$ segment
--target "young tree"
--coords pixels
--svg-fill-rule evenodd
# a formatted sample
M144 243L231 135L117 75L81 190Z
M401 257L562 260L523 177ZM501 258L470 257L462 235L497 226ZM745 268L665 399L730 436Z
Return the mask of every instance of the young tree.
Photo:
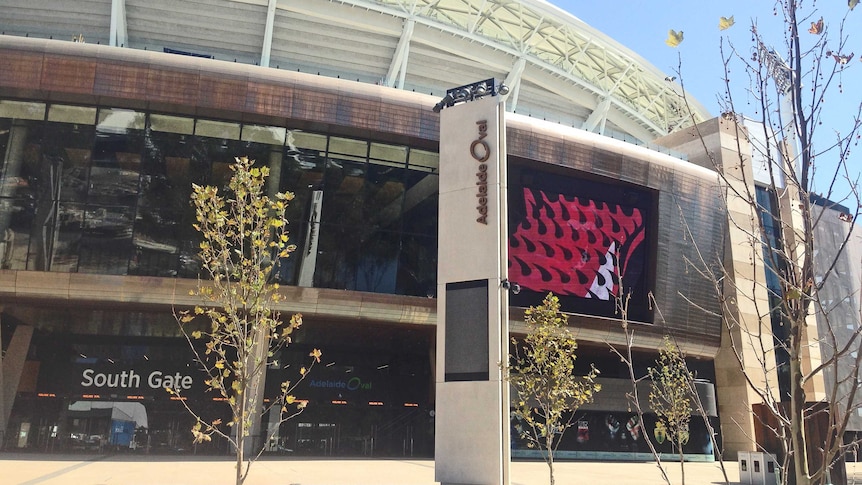
M681 483L685 484L684 456L683 445L689 441L689 423L693 409L692 404L692 397L693 377L688 369L686 364L678 347L666 335L656 363L656 367L648 367L648 374L651 380L651 387L649 395L650 406L657 416L656 436L666 436L678 451L680 457Z
M615 307L623 331L625 344L621 347L610 345L610 351L619 358L626 367L631 385L631 390L626 396L630 409L636 413L640 422L644 422L644 408L641 401L640 392L641 383L650 377L649 372L645 375L636 372L633 351L635 339L635 328L630 324L628 310L631 293L622 292L615 296ZM687 383L689 390L686 394L689 398L695 412L701 418L708 433L725 483L730 483L722 452L717 441L717 435L710 421L704 404L699 396L693 379L689 379ZM643 438L652 455L663 481L669 485L671 484L670 478L658 452L648 433L644 433ZM665 319L654 297L650 294L649 299L658 316L659 325L665 325ZM686 372L692 375L682 359L680 372ZM618 280L622 281L617 266L616 272ZM684 468L681 468L683 475L684 481Z
M303 411L305 403L296 400L292 392L322 355L318 349L312 351L308 368L302 367L297 382L282 381L279 395L264 407L262 386L267 367L274 353L291 343L291 335L302 323L302 316L294 313L286 323L275 308L282 300L278 285L270 280L278 263L295 249L288 242L286 212L287 204L294 196L290 193L276 193L272 199L265 194L265 182L269 172L268 167L254 167L254 161L244 157L235 160L227 194L221 195L217 187L193 185L192 202L196 211L195 229L201 233L200 255L203 270L210 279L201 281L191 293L208 303L178 314L180 326L193 351L197 362L206 375L205 385L208 391L220 395L230 407L232 418L225 424L219 419L208 421L191 409L186 400L180 400L196 421L192 429L195 442L210 441L214 434L229 441L236 453L236 485L242 484L247 477L251 465L264 449L248 441L255 424L264 412L278 413L280 423ZM178 389L167 390L178 395Z
M723 42L726 90L721 125L737 141L735 157L709 149L702 135L703 149L719 175L725 194L731 246L738 252L747 245L749 268L741 257L718 273L706 256L699 269L715 283L732 355L764 412L756 417L778 445L784 461L784 478L799 485L824 484L852 441L845 442L846 431L859 428L857 411L862 409L857 383L862 379L860 346L859 281L853 279L859 260L849 261L846 249L854 244L854 221L861 214L857 172L850 163L851 147L858 145L862 109L857 90L842 85L842 72L859 66L844 27L858 1L851 0L843 18L822 18L816 1L783 0L775 3L776 18L783 20L784 39L765 39L754 22L751 29L752 46L741 49ZM824 120L824 106L828 102L850 104L856 112L838 132L816 133ZM849 193L837 193L842 181L849 187ZM745 88L745 102L737 102L737 94ZM752 171L752 161L761 161L758 171ZM741 79L746 85L739 87L733 83Z
M540 306L528 308L525 312L525 322L529 330L521 346L515 338L516 353L510 357L511 365L503 365L504 374L516 391L517 398L514 404L514 416L523 423L516 426L521 438L526 440L529 447L539 449L549 467L550 484L554 485L554 454L564 433L572 424L575 412L581 405L593 401L594 395L602 388L595 380L599 373L593 366L586 376L576 376L574 372L577 344L566 327L568 316L560 312L559 298L549 293Z

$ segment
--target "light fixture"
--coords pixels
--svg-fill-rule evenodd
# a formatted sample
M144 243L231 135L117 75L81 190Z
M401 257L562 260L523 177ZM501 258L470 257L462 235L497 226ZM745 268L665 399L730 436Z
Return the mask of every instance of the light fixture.
M494 79L492 78L486 80L447 90L445 97L432 108L434 112L439 112L444 108L453 106L455 104L479 99L488 95L495 96L498 92ZM500 83L500 94L505 94L509 92L509 88Z
M509 290L511 293L516 295L520 293L521 289L520 285L518 283L509 281L508 279L503 279L501 282L501 287L506 290Z
M447 92L446 96L439 102L434 106L433 111L438 114L444 107L454 105L454 99L451 94Z

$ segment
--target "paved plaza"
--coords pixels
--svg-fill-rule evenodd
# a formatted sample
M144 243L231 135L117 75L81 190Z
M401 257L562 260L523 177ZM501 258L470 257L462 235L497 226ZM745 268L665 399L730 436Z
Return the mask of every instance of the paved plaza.
M0 453L0 485L137 485L203 485L233 484L234 464L227 457L96 455ZM390 459L338 459L264 458L254 464L246 485L434 485L434 460ZM595 462L580 461L555 463L557 485L635 485L664 484L656 464L649 462ZM686 485L739 484L739 473L736 462L725 465L729 482L725 482L718 463L685 463ZM547 466L544 462L516 461L511 464L511 485L544 485L548 483ZM862 464L848 463L849 484L862 484ZM666 463L672 484L681 484L679 463Z
M185 456L67 455L0 453L0 485L43 485L66 484L84 485L143 484L199 485L232 484L234 474L233 463L226 458ZM391 459L387 460L349 459L334 460L286 458L264 458L253 465L247 485L430 485L434 483L434 460ZM556 483L560 485L575 484L598 484L635 485L664 483L655 463L587 462L563 462L556 464ZM547 466L544 462L515 461L511 466L511 481L513 485L539 485L548 483ZM686 483L690 485L725 484L718 463L686 463ZM667 463L672 483L680 483L679 463ZM729 483L738 483L737 464L726 464Z

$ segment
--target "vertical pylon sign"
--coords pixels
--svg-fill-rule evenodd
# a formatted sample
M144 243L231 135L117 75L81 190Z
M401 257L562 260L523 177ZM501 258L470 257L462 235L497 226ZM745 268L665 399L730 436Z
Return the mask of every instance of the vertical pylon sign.
M510 440L509 392L499 364L508 357L508 294L501 284L507 273L505 111L493 79L450 90L435 110L440 112L440 144L437 315L435 454L436 481L446 484L500 485L509 483Z

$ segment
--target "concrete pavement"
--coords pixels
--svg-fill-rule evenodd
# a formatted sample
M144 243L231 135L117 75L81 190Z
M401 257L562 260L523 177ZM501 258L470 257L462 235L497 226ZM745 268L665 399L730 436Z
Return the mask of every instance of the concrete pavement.
M0 453L0 485L45 485L64 484L87 485L154 485L159 484L182 485L202 485L233 484L234 465L227 457L98 455L71 455ZM287 458L263 458L254 464L246 485L430 485L434 483L434 460L391 459L387 460L349 459L334 460ZM563 462L555 464L556 484L588 484L638 485L664 483L655 463L585 462ZM511 485L544 485L548 483L548 468L544 462L514 461L511 466ZM686 463L686 483L690 485L705 485L726 483L717 463ZM679 463L666 463L673 484L680 483ZM725 465L731 484L738 483L738 469L735 462Z
M234 484L234 464L226 457L173 456L157 455L103 455L18 453L0 452L0 485L203 485ZM434 461L418 459L326 459L267 457L254 463L246 485L434 485ZM555 463L555 482L560 485L648 485L665 483L656 465L651 462L596 462L579 461ZM685 463L686 485L739 484L739 471L736 463L725 464L729 482L725 482L718 463ZM539 461L516 461L511 464L511 485L546 485L548 481L548 465ZM862 463L848 463L849 485L862 485ZM672 485L681 484L679 463L669 462L665 464Z

